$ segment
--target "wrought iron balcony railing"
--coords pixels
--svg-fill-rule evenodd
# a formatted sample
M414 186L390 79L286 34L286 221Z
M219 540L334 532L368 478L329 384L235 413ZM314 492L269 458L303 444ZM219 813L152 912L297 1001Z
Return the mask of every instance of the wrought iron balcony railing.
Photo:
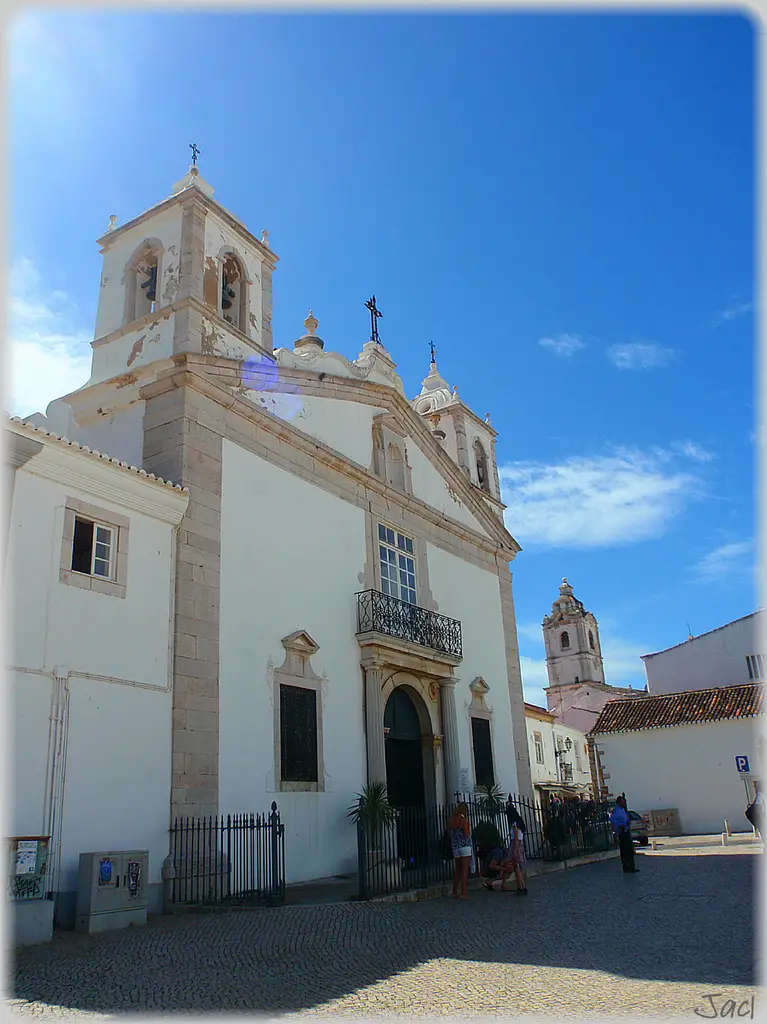
M397 599L374 590L357 593L358 633L376 632L422 645L458 658L462 658L462 633L461 622L412 604Z

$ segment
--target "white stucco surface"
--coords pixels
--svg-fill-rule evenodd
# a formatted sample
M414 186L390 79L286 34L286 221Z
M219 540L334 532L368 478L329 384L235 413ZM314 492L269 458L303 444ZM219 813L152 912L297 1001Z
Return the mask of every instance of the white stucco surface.
M487 536L488 531L462 501L457 492L452 493L447 481L429 460L419 447L418 443L411 438L406 438L406 444L411 473L412 486L414 495L452 519L473 529L480 534Z
M762 612L756 612L667 650L643 657L650 694L660 694L746 683L750 681L746 656L764 653L764 617Z
M372 461L372 429L373 417L380 412L380 408L355 402L337 401L302 394L298 391L288 393L266 390L249 390L246 397L256 405L294 425L299 429L314 437L367 470Z
M149 883L160 883L162 863L169 850L169 795L171 772L171 695L122 685L74 678L70 682L69 734L65 784L62 842L62 873L58 887L65 891L76 891L79 853L106 850L149 849Z
M11 612L8 653L10 694L11 769L13 800L8 822L9 835L47 835L52 825L45 812L58 776L64 780L63 818L54 820L54 834L62 838L61 873L55 880L56 892L75 892L79 853L105 849L150 849L150 884L160 882L162 861L167 853L171 759L171 698L169 673L172 599L175 575L172 541L175 525L170 521L93 493L85 486L50 478L50 474L70 474L79 466L116 495L118 486L135 501L166 500L180 516L187 499L171 495L159 486L49 441L44 446L46 464L37 456L16 472L7 548L7 590ZM130 521L126 597L122 598L60 582L65 504L70 497L101 509ZM61 734L66 740L57 770L51 775L55 672L67 681L68 695L61 719Z
M456 687L456 699L462 768L469 771L473 783L475 777L471 741L470 704L472 696L469 686L479 676L490 688L485 700L492 713L491 727L496 783L506 792L517 793L516 757L513 739L507 669L498 577L429 544L427 552L430 588L441 613L462 622L463 661L455 671L459 681Z
M356 634L356 592L361 589L359 575L366 565L364 512L229 442L223 442L220 671L220 805L222 812L265 811L276 799L286 827L287 881L293 882L354 869L357 836L344 813L367 778L362 698L363 680ZM321 688L325 792L278 792L275 788L275 747L273 669L281 667L286 655L280 639L304 629L321 648L311 659L315 673L326 678Z
M136 322L136 326L117 337L94 346L90 383L97 383L131 371L160 359L170 357L173 352L174 324L175 319L169 308L164 311L160 310L149 319Z
M168 270L172 274L178 267L181 236L182 208L176 204L129 229L109 242L107 250L104 254L94 337L100 338L117 330L122 326L125 307L125 272L133 255L146 239L155 238L161 242L163 249L158 287L158 302L162 306L173 298L163 299L163 289L167 282Z
M761 770L757 757L758 719L742 719L644 730L630 733L605 734L596 736L598 747L605 752L600 758L604 772L610 774L607 783L612 794L626 792L631 808L641 813L651 810L678 808L683 832L689 834L722 833L724 818L735 832L751 828L743 813L748 799L743 781L737 774L734 757L739 754L747 754L757 777Z
M125 516L125 508L77 488L48 481L23 470L17 473L8 555L14 580L12 663L32 668L49 667L59 663L91 673L117 675L156 686L167 686L167 654L170 625L171 579L173 575L170 526L133 510L130 514L130 545L126 597L121 599L59 583L65 503L68 496ZM45 581L44 600L40 602L41 586Z

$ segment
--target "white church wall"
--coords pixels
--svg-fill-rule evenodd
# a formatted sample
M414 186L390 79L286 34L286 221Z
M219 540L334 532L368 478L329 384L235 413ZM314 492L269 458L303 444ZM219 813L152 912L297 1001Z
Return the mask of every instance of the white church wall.
M171 776L171 693L73 677L70 683L69 728L63 819L61 873L58 882L59 891L68 894L67 904L72 907L76 891L79 853L106 850L149 849L148 883L152 888L153 910L161 909L162 864L169 851L169 799Z
M514 746L499 581L496 575L464 561L430 544L427 551L430 588L442 614L462 621L463 660L455 672L459 680L456 689L456 702L459 719L459 736L461 768L467 770L473 783L474 769L469 706L472 696L469 685L480 676L490 688L485 704L492 709L491 730L496 782L505 792L517 793L516 755Z
M12 741L12 753L8 763L13 768L9 773L11 805L8 812L7 826L9 835L18 836L46 835L45 804L46 778L48 763L47 737L49 732L53 683L51 676L28 673L21 673L10 670L7 675L8 695L8 734Z
M171 296L164 298L163 291L167 284L166 270L172 267L178 268L181 233L182 209L180 205L174 204L166 210L154 215L149 222L143 221L109 241L104 257L94 337L98 339L115 331L123 326L125 303L126 269L133 255L145 239L156 238L161 242L164 251L161 259L160 278L157 285L158 305L162 306L173 300Z
M156 686L166 686L173 569L171 526L130 509L127 513L130 521L126 595L123 599L59 583L66 497L88 502L125 517L126 511L121 505L72 486L54 483L24 471L17 472L9 551L13 569L23 566L23 571L14 573L14 630L12 644L14 663L33 668L63 664L77 670L132 679ZM39 596L44 585L45 601L41 609Z
M295 393L281 393L264 390L247 392L248 399L260 407L286 421L321 441L367 470L372 461L372 425L374 416L380 412L380 408L353 402L338 401Z
M355 869L356 834L344 814L367 777L362 701L363 683L356 633L356 597L366 557L364 512L226 440L223 449L220 651L220 807L223 812L266 810L276 799L286 827L287 881L294 882ZM273 670L286 660L281 639L300 629L306 630L320 647L310 662L316 673L326 679L322 687L322 716L325 792L280 792L275 790L275 756Z
M174 592L173 525L71 484L55 482L20 468L16 475L10 523L7 573L12 619L8 661L12 664L11 733L15 738L12 760L14 799L9 825L14 835L47 834L49 824L44 818L48 778L54 669L69 680L66 756L60 767L65 783L61 841L61 872L56 880L62 924L73 920L78 854L100 849L149 848L150 857L149 881L153 908L161 906L161 863L166 854L171 762L171 728L170 659L172 598ZM60 582L65 506L69 497L92 505L129 521L126 589L124 598ZM138 488L154 486L137 478ZM114 480L109 469L104 482Z
M744 783L737 773L734 758L738 753L748 755L754 774L761 774L756 750L761 719L749 718L645 730L629 733L601 734L596 737L598 747L605 752L601 757L603 769L609 776L607 783L612 794L626 793L631 809L641 812L678 808L682 831L686 834L715 834L724 831L723 820L727 818L733 831L751 831L744 813L748 798Z
M747 683L751 681L746 658L751 655L762 654L764 649L762 641L763 613L758 612L729 623L719 628L684 642L674 648L643 657L650 694L661 694Z
M451 493L448 482L432 464L413 439L407 437L406 444L409 464L411 468L411 481L414 495L435 509L440 511L450 518L471 528L483 535L487 535L487 530L479 522L475 516L463 503L456 494Z
M145 403L142 399L137 399L126 405L115 405L109 409L109 404L115 394L119 396L122 392L118 391L105 396L104 405L108 407L96 419L92 418L81 424L75 424L75 429L66 437L94 450L105 453L114 458L140 468L143 463L143 449L144 437L143 422Z

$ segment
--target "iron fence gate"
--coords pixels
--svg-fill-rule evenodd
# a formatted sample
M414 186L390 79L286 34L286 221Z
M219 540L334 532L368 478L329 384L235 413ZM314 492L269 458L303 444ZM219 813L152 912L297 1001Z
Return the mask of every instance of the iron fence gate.
M164 870L164 877L169 886L170 903L192 905L217 904L283 903L285 895L285 865L284 828L275 801L269 814L240 814L206 817L176 818L171 829L171 851Z
M426 807L403 807L397 809L395 819L391 824L372 827L360 821L357 825L358 857L358 895L360 899L446 883L452 879L454 865L447 828L449 820L459 801L467 805L475 853L474 877L480 872L484 856L494 844L506 847L514 811L518 813L525 825L524 836L525 853L528 860L562 860L613 847L614 841L609 822L609 805L605 802L576 800L549 808L540 807L531 800L509 794L506 802L469 795L456 794L456 803Z

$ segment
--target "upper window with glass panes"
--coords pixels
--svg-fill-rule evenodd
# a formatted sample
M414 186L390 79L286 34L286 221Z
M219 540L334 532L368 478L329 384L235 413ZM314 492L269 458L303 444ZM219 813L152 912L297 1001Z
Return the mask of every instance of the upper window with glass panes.
M381 575L381 589L383 593L410 604L417 604L414 547L412 539L380 523L378 529L380 571Z
M74 533L71 566L72 571L109 580L114 577L114 557L117 535L116 528L100 524L77 516L74 523Z

